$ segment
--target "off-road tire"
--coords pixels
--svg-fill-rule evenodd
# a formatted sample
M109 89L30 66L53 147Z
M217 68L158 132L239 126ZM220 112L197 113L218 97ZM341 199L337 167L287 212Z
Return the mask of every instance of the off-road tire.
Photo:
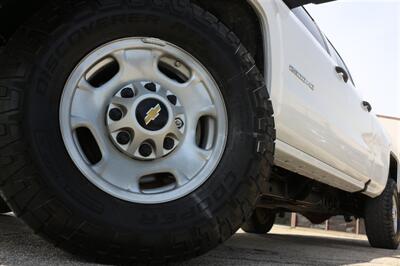
M259 208L257 208L253 213L251 217L242 225L242 230L248 233L259 234L267 234L272 228L275 222L276 217L276 213L270 210Z
M388 249L397 249L400 242L400 233L398 229L396 233L393 223L392 211L393 203L393 198L394 196L399 203L399 197L396 183L393 179L389 179L385 189L381 195L376 198L367 200L365 210L365 222L368 239L372 247Z
M130 1L113 0L52 1L24 24L8 42L0 60L0 191L17 216L22 219L37 233L65 250L103 262L116 262L120 261L154 263L162 263L190 258L207 252L233 235L251 214L261 190L264 175L269 175L273 160L275 133L272 107L264 81L251 56L233 33L213 15L188 1L170 0L153 1L143 0ZM220 164L209 179L199 188L186 197L167 203L150 205L136 204L117 199L99 189L84 177L69 157L61 137L59 125L59 103L66 80L75 67L86 54L103 44L119 38L141 36L145 34L165 40L180 46L202 62L217 82L226 102L229 124L226 148Z

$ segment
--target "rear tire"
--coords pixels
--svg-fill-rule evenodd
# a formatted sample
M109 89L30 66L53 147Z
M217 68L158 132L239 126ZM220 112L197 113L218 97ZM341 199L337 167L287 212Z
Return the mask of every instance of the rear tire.
M370 199L366 202L365 215L365 222L368 239L372 247L388 249L397 249L400 242L399 208L399 197L397 189L397 185L395 181L391 179L389 179L386 187L382 194L376 198Z
M0 58L0 187L3 195L16 215L25 221L35 232L68 251L104 262L124 262L163 263L191 258L207 252L230 237L251 214L261 192L263 176L269 176L273 160L275 133L272 107L264 81L251 56L233 33L212 15L187 1L130 1L111 0L107 1L79 1L79 5L75 5L75 1L53 1L30 20L11 39ZM59 119L60 103L65 85L71 73L87 54L112 41L142 36L149 36L169 42L183 49L199 61L208 71L218 85L226 106L228 119L228 134L225 148L219 164L208 179L195 190L175 200L161 203L145 204L124 200L102 190L84 175L71 158L62 139Z
M248 233L259 234L267 234L272 228L275 222L276 217L276 213L272 211L267 209L258 208L253 212L252 216L248 219L244 225L242 225L242 230Z

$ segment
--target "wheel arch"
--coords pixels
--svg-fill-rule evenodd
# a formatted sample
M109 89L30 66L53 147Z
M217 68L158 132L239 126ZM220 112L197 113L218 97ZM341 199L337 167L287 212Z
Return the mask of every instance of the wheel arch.
M37 1L19 0L0 0L0 46L5 45L6 43L12 36L21 25L38 10L50 2L50 0ZM20 7L23 6L23 8Z
M232 30L236 34L243 44L253 57L260 72L265 73L265 60L266 58L264 48L264 42L265 40L263 32L263 24L259 13L252 0L221 0L217 1L211 0L191 0L200 6L214 15Z

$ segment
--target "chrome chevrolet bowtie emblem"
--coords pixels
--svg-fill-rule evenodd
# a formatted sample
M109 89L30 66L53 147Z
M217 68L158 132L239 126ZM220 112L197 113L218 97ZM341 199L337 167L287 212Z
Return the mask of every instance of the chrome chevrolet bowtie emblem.
M146 116L144 120L146 125L147 125L153 121L159 116L161 111L161 107L160 104L157 104L157 105L149 110L146 114Z

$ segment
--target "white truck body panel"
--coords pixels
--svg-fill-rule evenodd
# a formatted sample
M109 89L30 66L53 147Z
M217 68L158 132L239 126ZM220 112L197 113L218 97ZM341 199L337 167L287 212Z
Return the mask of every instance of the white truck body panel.
M387 182L390 159L390 141L375 116L374 112L368 112L362 105L362 99L356 91L351 81L345 83L335 70L339 63L333 48L328 45L324 48L289 8L280 0L249 0L261 19L263 25L266 60L266 79L274 109L277 134L277 139L275 164L308 177L333 186L349 192L363 191L368 196L375 197L381 194Z

